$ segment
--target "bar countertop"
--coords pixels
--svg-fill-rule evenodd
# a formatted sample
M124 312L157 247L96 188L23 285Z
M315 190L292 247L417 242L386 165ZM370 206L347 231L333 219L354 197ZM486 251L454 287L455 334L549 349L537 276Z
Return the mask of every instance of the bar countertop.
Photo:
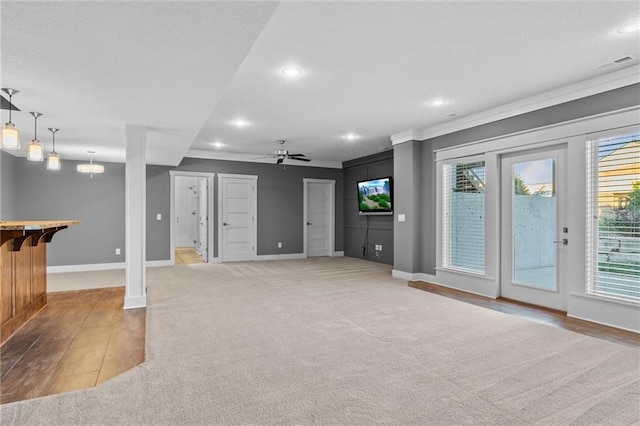
M78 220L52 220L50 221L0 221L0 231L11 231L19 230L17 231L30 230L40 230L44 229L61 227L79 224L81 222Z

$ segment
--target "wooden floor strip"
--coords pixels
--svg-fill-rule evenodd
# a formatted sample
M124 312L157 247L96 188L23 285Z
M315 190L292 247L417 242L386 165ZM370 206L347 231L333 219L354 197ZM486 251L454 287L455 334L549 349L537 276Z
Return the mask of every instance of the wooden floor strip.
M564 312L509 299L503 298L494 299L426 282L412 281L408 283L410 287L473 304L512 315L590 336L636 348L640 347L640 334L570 317Z

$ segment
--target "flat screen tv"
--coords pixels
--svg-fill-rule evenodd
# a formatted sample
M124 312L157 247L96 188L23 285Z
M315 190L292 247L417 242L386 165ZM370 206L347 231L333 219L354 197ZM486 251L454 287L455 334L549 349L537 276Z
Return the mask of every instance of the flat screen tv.
M392 177L383 177L379 178L361 181L357 182L358 190L359 215L393 215L392 204Z

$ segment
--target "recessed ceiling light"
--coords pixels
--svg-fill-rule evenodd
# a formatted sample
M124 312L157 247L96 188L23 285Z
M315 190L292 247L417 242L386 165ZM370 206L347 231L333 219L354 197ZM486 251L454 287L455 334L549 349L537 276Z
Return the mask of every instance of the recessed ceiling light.
M237 127L242 128L246 127L250 125L250 122L247 121L241 118L239 118L232 121L231 124Z
M636 32L640 31L640 20L636 19L637 20L630 21L618 28L618 33L624 34Z
M219 141L215 141L211 143L210 144L210 145L217 149L223 148L225 145L225 144Z
M360 136L354 133L346 133L342 138L349 141L353 141L359 138Z
M428 105L431 106L438 107L446 104L449 102L446 100L441 98L437 98L428 102Z
M290 78L294 78L298 77L302 75L302 71L303 70L298 67L294 66L287 66L281 70L281 73L285 76Z

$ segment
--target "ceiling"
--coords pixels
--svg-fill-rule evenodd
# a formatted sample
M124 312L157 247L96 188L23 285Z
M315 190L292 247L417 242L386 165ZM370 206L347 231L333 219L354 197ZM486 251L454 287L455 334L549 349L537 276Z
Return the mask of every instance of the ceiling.
M22 132L23 146L33 137L33 120L28 111L45 113L38 121L38 137L51 150L47 127L60 127L55 146L64 159L87 159L86 150L95 150L97 161L125 161L125 124L148 127L147 161L151 164L177 165L186 154L232 159L258 157L280 148L276 140L286 139L285 150L302 152L315 160L311 165L337 163L371 154L391 146L390 136L405 130L427 128L631 66L637 67L640 50L640 34L618 34L618 27L640 16L636 2L205 2L1 2L2 86L22 91L12 99L22 112L14 113L13 120ZM627 55L634 58L616 68L593 68ZM280 72L287 65L300 67L302 76L287 78ZM240 129L230 123L240 117L251 124ZM436 107L428 103L439 97L447 103ZM358 134L357 140L344 140L346 133Z

